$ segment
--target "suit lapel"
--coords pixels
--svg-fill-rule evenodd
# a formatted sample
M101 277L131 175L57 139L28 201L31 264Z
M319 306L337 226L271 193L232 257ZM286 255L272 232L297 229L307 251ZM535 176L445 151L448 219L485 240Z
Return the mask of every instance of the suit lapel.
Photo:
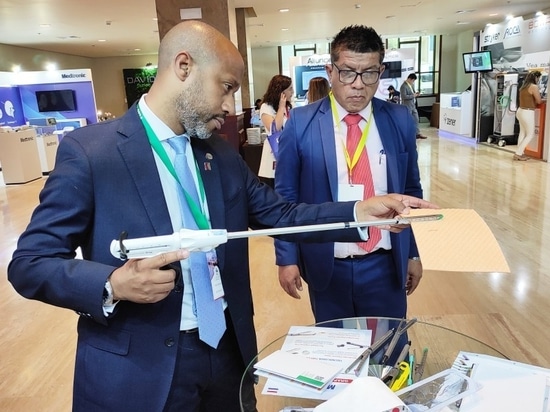
M209 212L210 219L212 228L226 228L224 208L219 206L224 204L222 185L220 173L219 162L217 158L217 153L213 150L206 140L202 140L194 138L191 141L194 154L197 164L204 186ZM225 247L222 245L216 249L217 251L218 264L222 269L225 256Z
M137 114L135 105L124 115L118 131L124 138L118 143L118 148L122 158L133 180L148 216L156 234L161 235L172 233L173 229L170 222L170 218L152 150L141 122ZM115 180L117 176L112 176Z
M333 201L337 201L338 191L338 172L337 168L335 143L334 126L333 114L330 108L330 101L327 97L323 102L319 109L320 115L318 118L320 133L321 143L324 156L325 166L327 172L332 198Z

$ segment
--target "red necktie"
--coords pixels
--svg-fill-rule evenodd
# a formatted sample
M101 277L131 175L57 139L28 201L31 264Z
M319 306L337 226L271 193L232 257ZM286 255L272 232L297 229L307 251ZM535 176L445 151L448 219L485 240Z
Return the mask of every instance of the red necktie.
M361 154L356 164L351 171L351 183L362 184L364 188L363 200L371 197L375 196L372 174L367 153L366 146L361 150ZM361 139L362 132L358 124L362 118L360 114L349 114L344 117L344 121L347 126L347 150L350 158L353 159L357 147ZM381 232L379 228L375 227L369 227L369 238L367 242L361 242L357 244L367 252L371 252L381 238Z

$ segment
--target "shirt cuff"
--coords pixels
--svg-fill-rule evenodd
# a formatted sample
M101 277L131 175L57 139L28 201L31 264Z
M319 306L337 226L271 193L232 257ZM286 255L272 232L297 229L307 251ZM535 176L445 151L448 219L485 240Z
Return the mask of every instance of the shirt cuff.
M105 317L109 317L113 312L116 306L119 302L120 301L116 301L111 305L103 305L103 312Z
M366 241L370 238L369 237L368 227L358 227L357 229L361 240ZM354 216L354 221L358 223L356 210L357 208L357 204L360 202L356 202L354 206L353 212Z

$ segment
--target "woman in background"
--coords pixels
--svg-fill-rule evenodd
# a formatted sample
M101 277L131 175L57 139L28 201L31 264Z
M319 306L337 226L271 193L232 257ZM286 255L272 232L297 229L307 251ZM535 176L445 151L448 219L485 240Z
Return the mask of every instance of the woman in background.
M307 95L307 100L309 104L317 100L319 100L329 95L330 90L330 86L328 80L323 77L313 77L309 83Z
M519 91L519 106L516 113L516 117L520 125L520 129L518 138L517 149L513 157L514 160L525 161L530 158L524 155L524 151L529 143L535 135L535 112L536 106L542 102L538 87L538 83L541 76L541 71L533 71L528 73Z
M281 131L290 115L290 109L292 108L291 99L294 93L291 77L283 75L275 75L269 83L267 91L263 97L260 109L260 115L262 123L266 130L268 136L275 132ZM268 138L264 142L258 175L261 181L274 188L274 177L276 161Z

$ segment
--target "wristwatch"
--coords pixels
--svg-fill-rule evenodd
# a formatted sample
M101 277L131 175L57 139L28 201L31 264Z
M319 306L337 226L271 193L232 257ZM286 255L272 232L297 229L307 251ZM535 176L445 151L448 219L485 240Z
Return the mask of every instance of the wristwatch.
M112 306L114 302L114 298L113 291L111 283L109 279L106 280L103 293L103 306Z
M415 261L421 261L420 257L416 256L415 257L411 257L408 259Z

